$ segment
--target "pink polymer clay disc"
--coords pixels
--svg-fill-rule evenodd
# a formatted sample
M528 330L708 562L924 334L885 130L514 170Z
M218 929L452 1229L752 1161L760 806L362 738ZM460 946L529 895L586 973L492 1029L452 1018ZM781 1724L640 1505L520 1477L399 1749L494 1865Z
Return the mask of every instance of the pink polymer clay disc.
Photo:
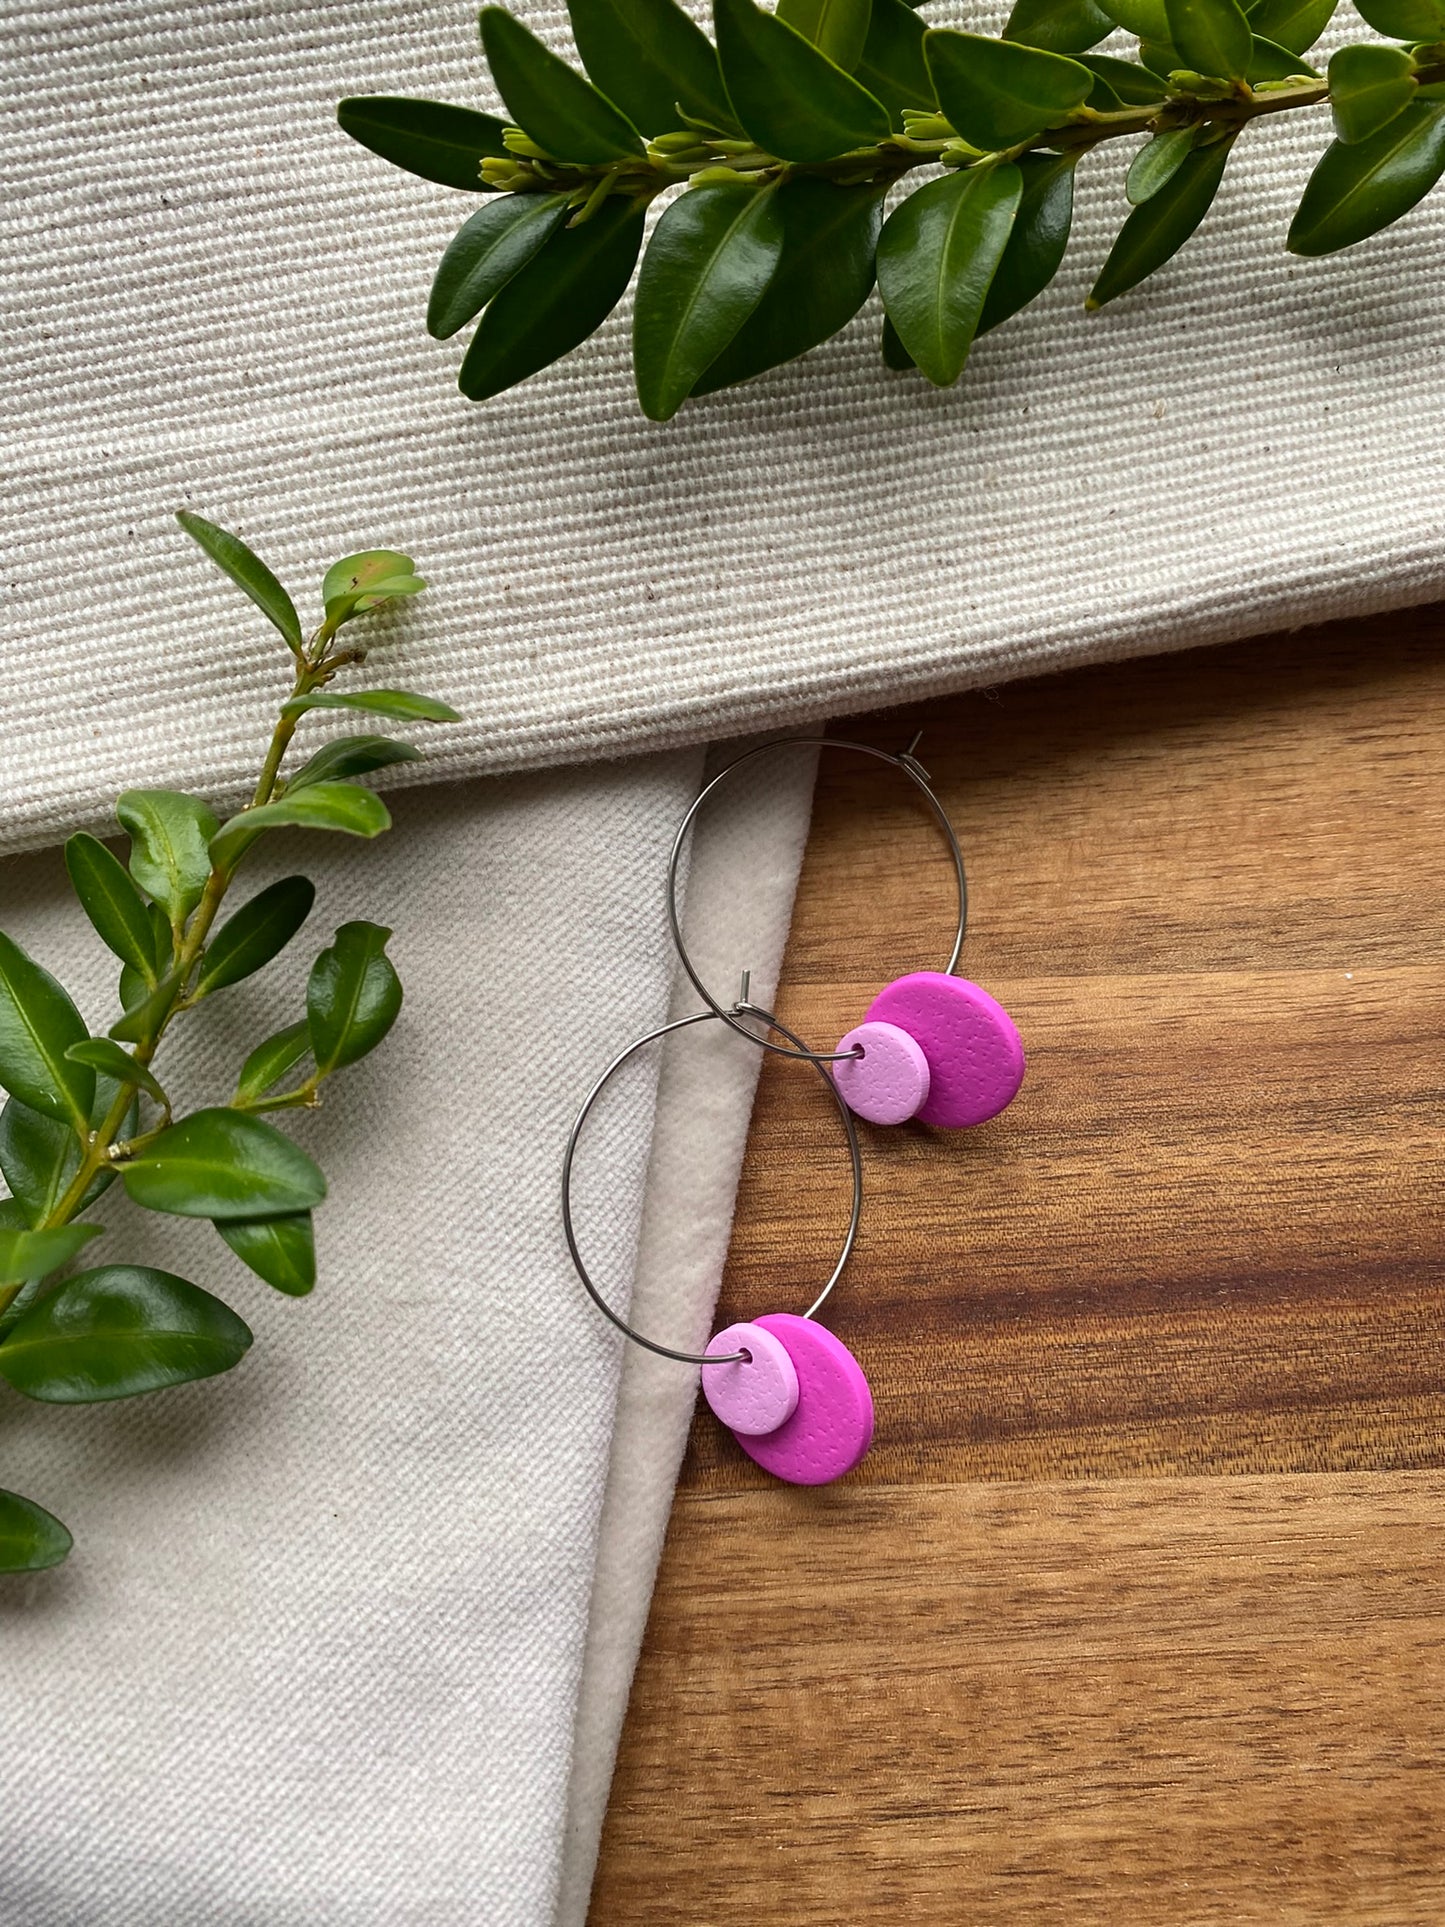
M886 1022L910 1033L928 1058L930 1081L928 1096L916 1114L920 1123L951 1128L980 1124L1001 1112L1017 1093L1025 1072L1025 1057L1018 1031L1003 1006L976 984L941 972L916 972L889 983L877 996L866 1013L865 1023Z
M794 1314L766 1314L754 1321L782 1341L793 1361L798 1380L798 1401L792 1415L777 1430L762 1436L734 1435L744 1451L767 1472L789 1483L821 1486L851 1471L865 1457L874 1431L874 1408L866 1377L848 1348L824 1326Z

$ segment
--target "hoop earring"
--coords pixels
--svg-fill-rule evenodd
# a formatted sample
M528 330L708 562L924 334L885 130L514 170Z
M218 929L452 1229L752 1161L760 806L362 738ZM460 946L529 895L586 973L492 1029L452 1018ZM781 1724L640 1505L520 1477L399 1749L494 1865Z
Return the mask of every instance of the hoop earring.
M594 1304L625 1337L654 1354L702 1368L703 1395L748 1456L783 1482L806 1485L826 1484L852 1470L867 1453L874 1430L874 1408L866 1377L846 1345L815 1319L849 1263L863 1208L861 1155L854 1121L824 1061L816 1060L796 1036L747 1001L746 980L741 1001L734 1008L759 1017L797 1047L787 1053L813 1063L836 1105L847 1141L852 1179L852 1205L838 1262L805 1314L769 1313L718 1331L701 1355L674 1348L636 1331L602 1296L581 1254L572 1215L571 1190L575 1158L588 1116L609 1081L636 1052L669 1035L715 1019L731 1022L732 1012L709 1009L668 1022L632 1042L606 1067L581 1104L567 1141L561 1173L561 1205L565 1240L578 1277Z
M983 1123L1006 1108L1021 1086L1027 1063L1019 1033L1004 1007L980 986L955 975L966 932L968 901L964 860L953 825L914 752L918 736L897 756L869 744L825 737L795 736L772 740L741 755L707 781L682 820L673 843L666 879L670 931L683 969L711 1012L765 1050L833 1067L834 1084L853 1112L876 1124L898 1124L911 1118L943 1128L963 1128ZM953 945L943 971L914 971L887 984L832 1052L816 1052L801 1044L794 1050L749 1027L743 1018L762 1018L772 1031L782 1028L744 999L728 1010L717 1001L695 967L683 939L678 903L678 872L685 841L699 811L720 785L759 757L793 745L838 749L869 756L902 771L922 794L946 840L957 882L958 914Z

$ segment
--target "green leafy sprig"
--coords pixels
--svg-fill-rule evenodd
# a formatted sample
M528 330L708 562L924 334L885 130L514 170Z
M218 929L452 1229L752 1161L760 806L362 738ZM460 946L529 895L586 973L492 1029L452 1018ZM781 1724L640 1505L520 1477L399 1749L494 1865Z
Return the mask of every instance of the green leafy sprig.
M227 1371L246 1353L253 1336L239 1315L202 1287L156 1268L114 1263L59 1277L102 1228L82 1216L118 1176L133 1203L157 1212L211 1220L221 1238L265 1283L293 1297L311 1292L316 1276L312 1215L327 1189L316 1163L261 1114L318 1106L326 1079L375 1048L392 1028L403 987L385 949L390 931L364 920L344 923L311 967L304 1014L251 1050L228 1101L178 1117L153 1063L175 1019L269 964L298 933L314 905L314 885L301 875L273 883L217 921L249 849L271 829L288 825L373 837L391 825L384 802L354 779L420 755L410 743L360 734L325 742L288 777L281 773L301 721L311 710L336 709L412 722L457 720L447 705L397 689L331 690L336 675L366 659L347 626L371 610L425 588L408 556L380 550L344 557L325 574L322 621L307 637L291 598L267 566L235 536L192 513L179 515L182 526L264 613L291 651L294 672L249 804L223 824L200 798L168 790L131 790L118 799L116 817L131 839L128 865L90 833L73 835L64 852L71 883L95 932L119 962L119 1017L105 1036L92 1037L66 989L11 938L0 941L0 1169L11 1196L0 1200L0 1382L34 1400L68 1405L135 1396ZM68 1529L34 1501L0 1489L0 1571L32 1571L60 1563L72 1545Z
M1206 216L1237 140L1261 118L1329 104L1336 136L1310 178L1286 242L1297 255L1324 255L1359 242L1407 213L1445 172L1445 0L1356 0L1366 23L1394 41L1343 47L1322 77L1303 57L1330 21L1336 0L1019 0L1000 38L928 28L907 0L779 0L774 13L748 0L713 0L714 43L673 0L567 0L585 77L496 5L480 13L482 46L512 122L462 107L399 97L356 97L339 104L340 126L369 149L427 180L491 195L457 232L436 273L427 327L444 339L481 316L460 368L461 392L480 401L561 358L598 327L625 293L642 247L647 205L682 186L653 230L638 278L632 331L637 392L646 415L663 422L687 400L743 381L806 352L847 324L878 281L884 305L884 359L947 387L961 375L972 341L1030 303L1058 272L1070 236L1074 169L1082 154L1113 139L1148 137L1126 171L1128 215L1088 297L1092 310L1133 288L1175 255ZM1092 52L1118 26L1139 39L1136 60ZM924 168L934 175L883 219L888 190Z

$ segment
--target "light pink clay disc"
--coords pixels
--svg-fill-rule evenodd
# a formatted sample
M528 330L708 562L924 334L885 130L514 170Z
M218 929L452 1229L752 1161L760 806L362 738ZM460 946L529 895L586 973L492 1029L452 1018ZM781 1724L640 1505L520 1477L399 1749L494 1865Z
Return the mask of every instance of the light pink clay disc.
M930 1090L916 1116L925 1124L953 1128L980 1124L1001 1112L1016 1095L1025 1073L1025 1057L1018 1031L1002 1006L976 984L944 973L917 972L893 981L880 992L866 1013L865 1024L886 1023L907 1031L922 1048L929 1065Z
M863 1459L871 1442L874 1426L873 1403L865 1375L845 1344L814 1321L790 1314L768 1314L753 1322L782 1341L793 1360L798 1382L798 1403L792 1415L780 1428L764 1436L735 1435L741 1448L765 1470L786 1482L802 1485L822 1485L845 1475Z
M845 1035L835 1047L840 1053L861 1046L864 1056L835 1063L832 1067L835 1083L846 1104L858 1115L879 1125L895 1125L917 1115L929 1096L930 1072L927 1056L910 1033L889 1022L865 1022Z
M708 1344L706 1353L726 1356L743 1350L751 1354L750 1359L702 1368L702 1387L706 1400L720 1421L739 1436L773 1433L793 1415L799 1399L798 1379L791 1355L780 1339L757 1323L738 1322L719 1332Z

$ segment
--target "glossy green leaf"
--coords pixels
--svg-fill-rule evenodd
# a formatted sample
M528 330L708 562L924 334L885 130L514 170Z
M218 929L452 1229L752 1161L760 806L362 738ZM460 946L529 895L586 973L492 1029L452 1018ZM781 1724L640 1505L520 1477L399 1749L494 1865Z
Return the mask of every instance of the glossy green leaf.
M1417 89L1411 56L1405 49L1379 44L1345 46L1330 58L1328 74L1332 115L1336 134L1341 143L1358 144L1385 128L1409 105Z
M0 1376L29 1398L58 1403L91 1403L138 1395L230 1370L246 1352L253 1337L244 1323L217 1298L173 1274L138 1266L109 1266L81 1273L32 1305L0 1345Z
M1172 176L1153 196L1128 217L1087 300L1086 307L1096 309L1135 286L1171 258L1198 227L1214 198L1232 146L1232 138L1192 150Z
M1366 22L1378 32L1390 37L1404 40L1437 42L1445 39L1445 0L1355 0L1356 9Z
M896 130L903 129L903 109L934 110L937 104L924 48L926 28L916 11L903 0L873 0L866 40L853 76L885 107Z
M310 1027L304 1019L274 1034L253 1050L244 1062L238 1081L235 1101L242 1104L260 1099L294 1068L310 1051Z
M149 1209L183 1216L223 1220L287 1214L310 1209L324 1199L326 1187L320 1170L301 1149L262 1119L224 1107L197 1111L169 1128L120 1169L131 1200Z
M1315 77L1315 70L1303 57L1255 32L1253 40L1247 78L1252 85L1268 81L1288 79L1298 76Z
M154 941L148 907L131 875L104 843L85 831L74 834L65 845L65 863L73 887L85 913L107 947L152 983L156 981Z
M344 556L328 570L323 582L322 594L327 618L336 627L355 616L396 597L416 594L428 586L415 572L415 565L411 558L398 552L379 550Z
M1106 11L1119 25L1142 41L1167 41L1169 31L1163 0L1108 0Z
M1024 186L1008 241L988 291L975 336L981 336L1030 303L1055 276L1066 253L1072 219L1075 170L1078 152L1056 155L1037 153L1023 155L1018 163Z
M1140 41L1140 59L1146 68L1165 79L1185 66L1182 55L1165 39Z
M0 1284L12 1284L18 1281L42 1278L71 1260L91 1239L101 1234L102 1227L72 1223L49 1229L16 1229L0 1228Z
M64 1561L73 1546L72 1535L58 1519L33 1501L8 1490L0 1490L0 1572L30 1572L53 1568Z
M482 43L494 80L513 119L537 145L558 159L591 164L625 159L644 152L644 143L632 123L583 76L552 52L518 20L499 6L486 6L480 16Z
M26 1230L31 1228L30 1216L19 1199L12 1197L0 1198L0 1228L7 1230Z
M777 0L776 14L843 70L852 72L861 57L869 26L872 0Z
M1316 42L1335 12L1339 0L1256 0L1256 4L1246 10L1252 32L1296 54L1303 54Z
M375 734L336 738L322 747L288 779L287 794L320 782L338 780L372 773L386 767L421 759L421 752L410 744Z
M345 782L323 782L288 792L281 800L239 813L223 827L212 840L211 852L218 869L231 870L259 835L274 828L295 827L333 831L369 838L388 830L391 820L385 805L373 792Z
M748 0L714 0L714 22L724 79L737 116L746 131L765 151L795 162L818 162L885 139L891 130L884 105L786 22Z
M633 355L637 393L644 412L653 421L670 420L701 376L758 305L781 255L784 231L774 192L740 183L708 185L683 193L665 212L654 231L640 269L633 317Z
M110 1080L117 1088L127 1083L144 1091L164 1107L168 1104L166 1093L153 1073L109 1038L89 1038L70 1047L67 1054L72 1061L84 1064Z
M584 65L594 84L640 128L652 136L678 128L678 109L725 132L735 127L714 47L697 25L673 0L567 0L573 36Z
M944 387L958 379L977 329L988 290L1008 240L1022 192L1023 178L1018 166L1005 164L954 172L919 189L898 206L883 227L877 251L877 275L887 314L908 353L931 382Z
M883 360L888 367L896 372L917 372L917 365L902 342L893 324L885 314L883 320L880 348Z
M1108 35L1115 24L1109 14L1091 0L1016 0L1002 33L1004 39L1064 55L1075 55L1088 51Z
M310 1293L317 1279L313 1223L310 1211L277 1217L216 1223L215 1228L229 1247L258 1276L283 1294L299 1297Z
M643 214L634 202L614 195L586 223L557 230L533 259L513 277L487 307L462 364L457 381L462 393L472 400L489 399L551 364L591 335L614 308L627 288L642 240Z
M445 340L469 323L546 241L568 214L567 195L507 194L476 211L458 231L442 257L431 289L426 326L434 338Z
M86 1038L89 1033L72 1000L60 984L9 937L0 932L0 1087L32 1108L84 1131L95 1092L94 1073L66 1058L69 1046Z
M1445 104L1416 101L1372 137L1354 144L1331 143L1312 174L1288 233L1287 246L1297 255L1320 256L1353 245L1392 223L1414 207L1445 172Z
M1243 80L1248 72L1252 47L1252 30L1248 19L1236 0L1164 0L1169 40L1181 55L1186 66L1203 75L1237 81Z
M130 871L139 884L177 922L183 921L198 904L210 874L209 842L217 830L217 818L198 798L168 790L130 790L122 794L116 804L116 818L131 837Z
M795 358L838 332L862 306L873 286L875 253L880 226L884 190L870 186L840 188L817 177L795 176L777 188L775 198L783 229L782 255L760 302L734 338L694 385L692 392L698 397L747 379Z
M265 614L293 649L300 650L303 640L299 618L289 595L269 568L238 537L190 511L182 510L175 517L182 527Z
M1155 101L1164 101L1166 90L1158 75L1142 65L1108 56L1087 54L1079 56L1079 63L1107 85L1123 106L1147 105Z
M941 108L954 128L967 142L986 151L1008 148L1063 123L1087 99L1095 77L1076 61L1030 47L950 30L931 30L925 40L927 56Z
M283 713L294 717L316 709L343 709L383 715L406 721L454 722L461 720L458 712L441 701L411 692L391 689L373 689L352 692L318 693L294 699L283 705Z
M337 106L337 123L351 138L389 162L431 182L468 191L485 191L480 172L482 159L509 156L503 139L505 123L488 114L453 105L403 97L370 96L345 98Z
M333 945L319 954L308 981L307 1004L311 1046L317 1069L324 1076L359 1059L377 1046L390 1030L400 1010L404 994L400 980L384 949L391 931L369 922L353 921L338 928Z
M122 1010L130 1011L148 998L170 970L172 961L172 934L169 919L159 905L151 902L146 907L152 942L152 965L147 973L127 963L122 965L119 980Z
M272 883L229 918L211 938L204 953L197 979L196 993L203 997L248 977L265 966L289 943L311 912L315 897L315 885L304 876L290 876Z
M0 1111L0 1170L16 1201L22 1205L29 1225L38 1225L52 1214L80 1167L81 1147L74 1129L12 1098ZM89 1121L93 1129L107 1117L117 1093L117 1086L102 1075L98 1078ZM114 1181L114 1170L102 1170L88 1188L78 1208L85 1211ZM133 1129L137 1111L134 1104L122 1126L122 1136Z
M1141 205L1170 180L1193 147L1196 136L1196 125L1190 125L1163 129L1151 137L1136 155L1127 174L1125 187L1126 197L1132 205Z
M108 1036L115 1041L135 1043L154 1037L178 988L178 976L173 970L163 978L154 990L149 992L135 1005L127 1009L119 1020L110 1026Z

